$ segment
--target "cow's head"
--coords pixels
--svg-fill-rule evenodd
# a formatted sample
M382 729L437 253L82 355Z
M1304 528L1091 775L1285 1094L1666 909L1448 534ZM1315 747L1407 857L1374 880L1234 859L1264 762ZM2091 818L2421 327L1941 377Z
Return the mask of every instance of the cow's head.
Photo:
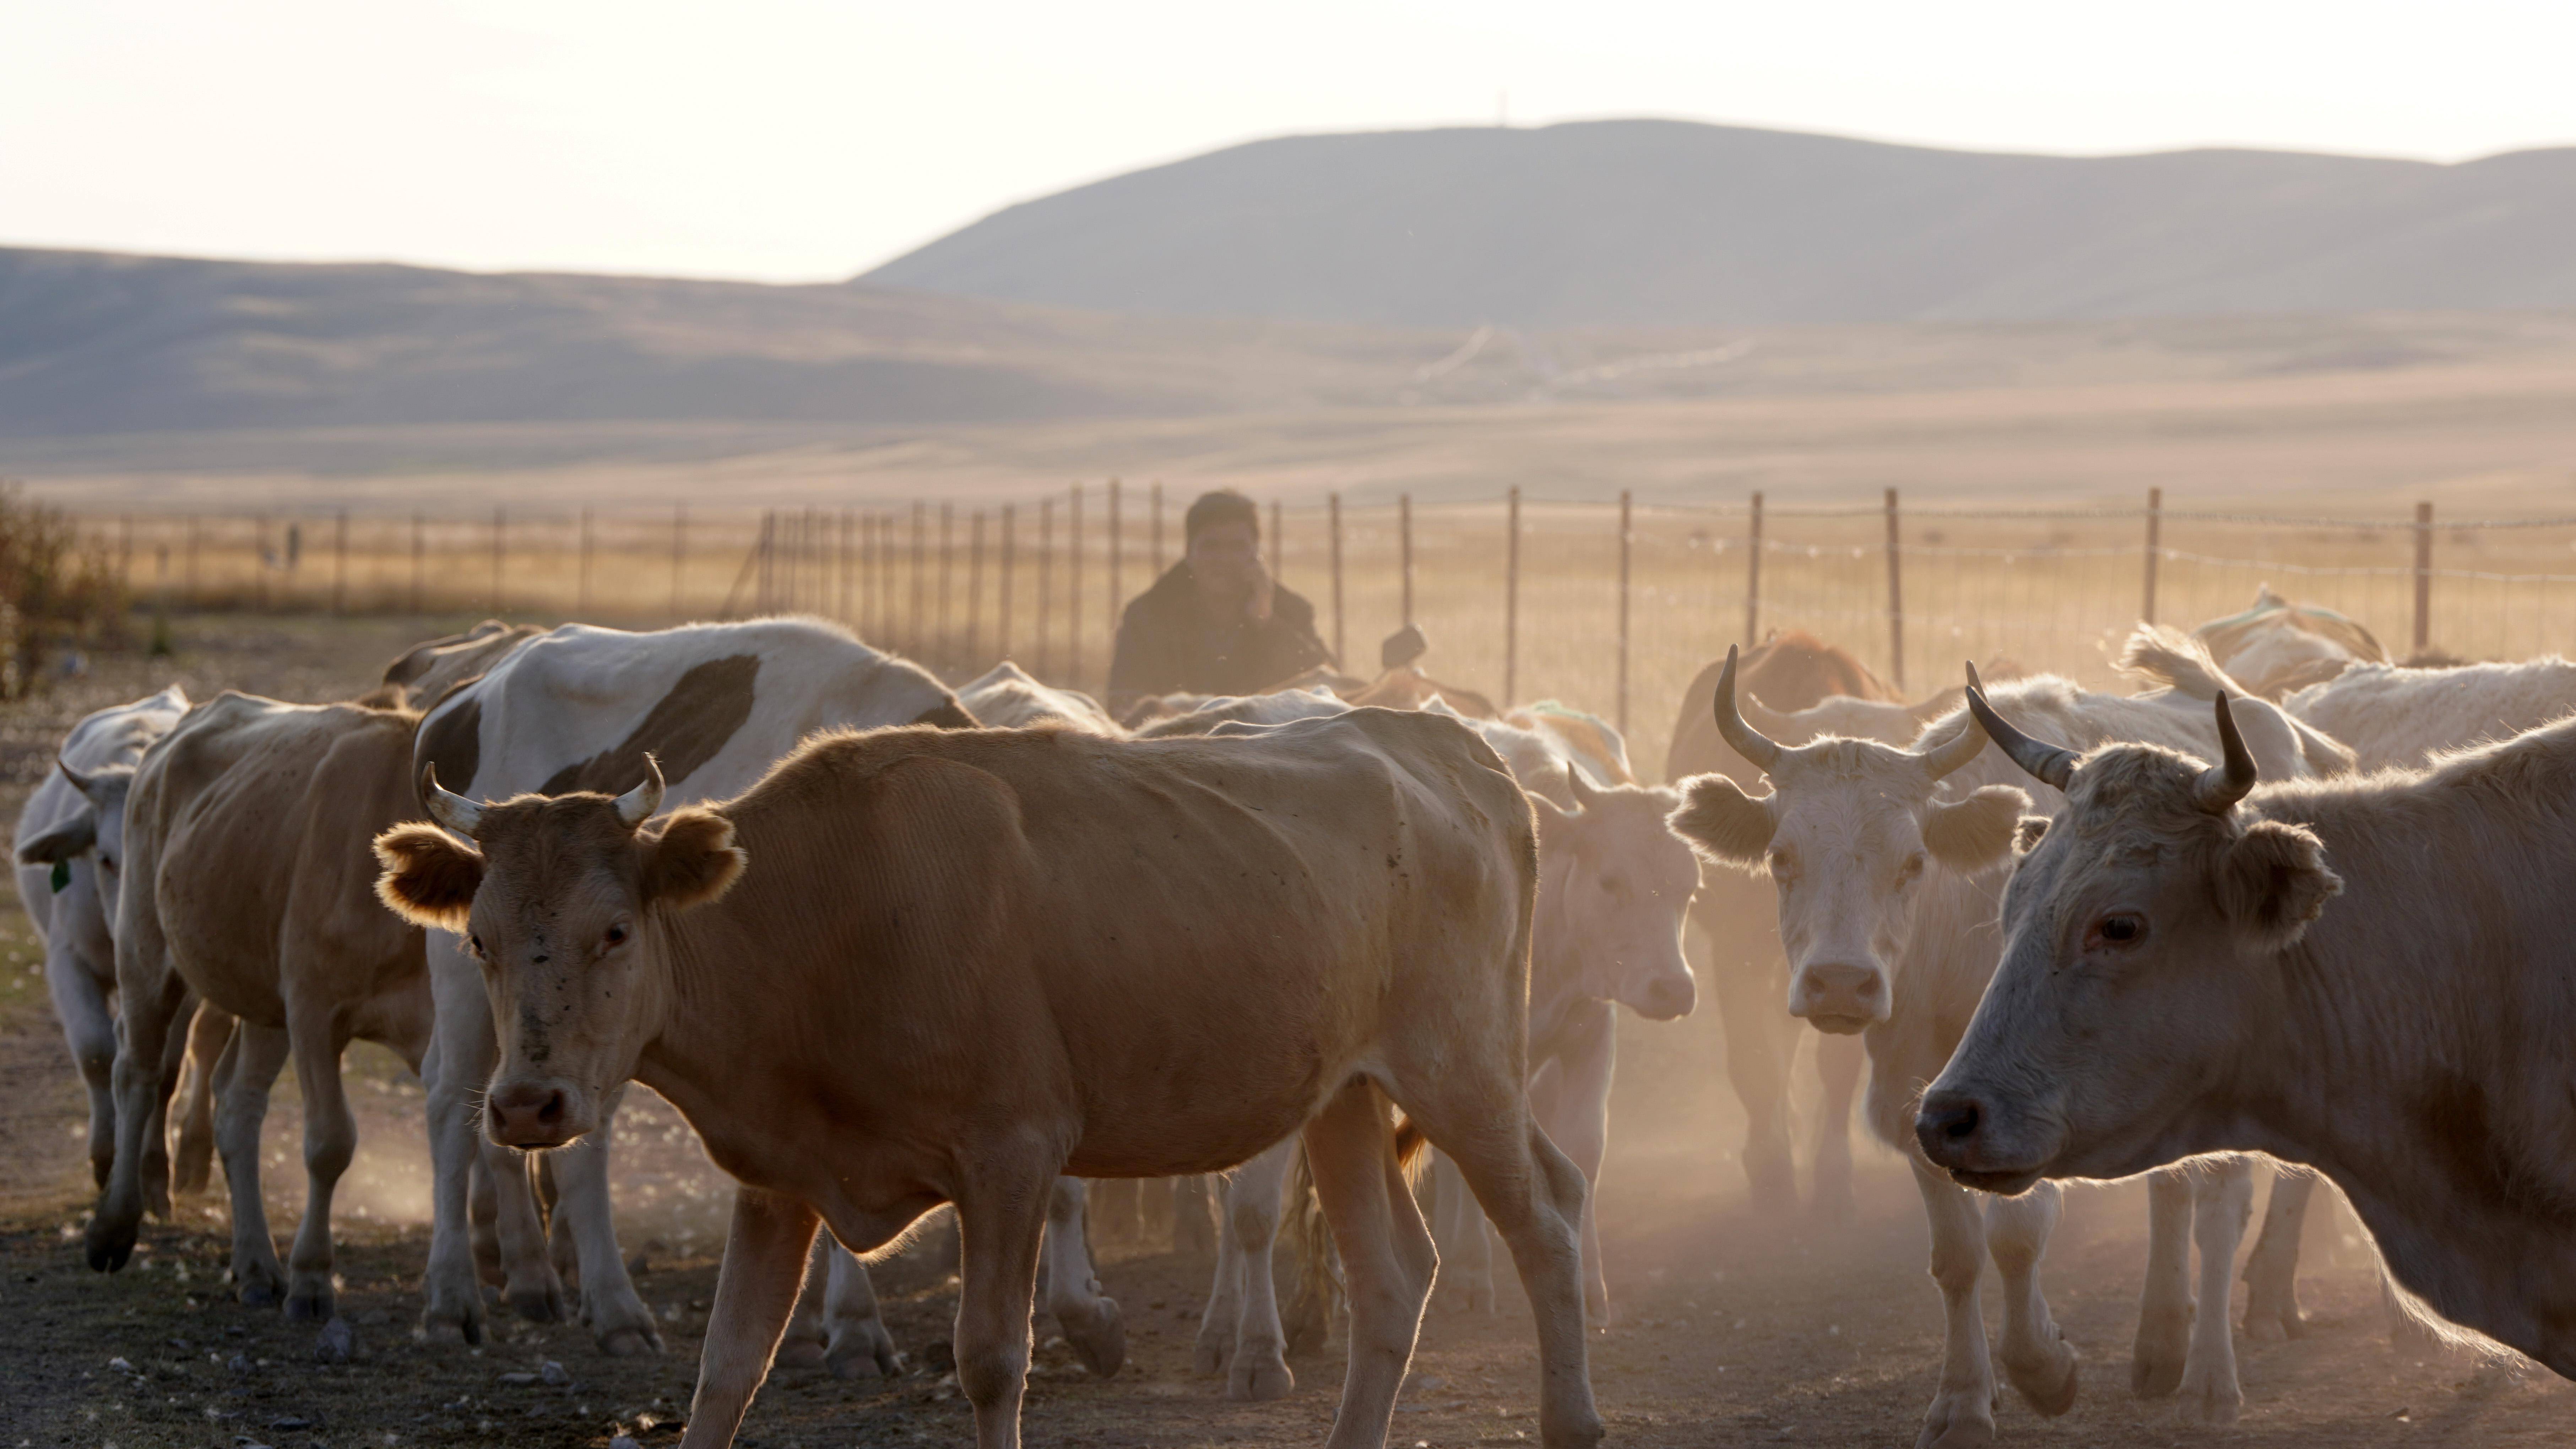
M479 804L439 788L432 767L422 793L438 826L406 824L378 836L379 897L407 921L459 933L483 972L501 1052L485 1100L485 1130L501 1145L530 1149L565 1146L595 1127L604 1095L629 1078L644 1047L657 1034L672 1002L660 927L666 916L721 897L747 864L729 822L715 810L691 806L646 829L664 793L659 766L648 757L649 779L624 795L523 796L497 804Z
M2314 833L2237 810L2258 773L2223 696L2215 704L2223 761L2213 768L2163 747L2123 744L2081 759L2019 733L1972 690L1970 705L1985 733L2035 777L2065 792L2067 805L2025 854L2005 895L2003 958L1961 1044L1919 1108L1917 1138L1928 1157L1966 1185L2015 1193L2041 1176L2121 1177L2185 1156L2192 1109L2243 1046L2240 1024L2280 1005L2278 954L2293 945L2341 887Z
M1852 1034L1889 1018L1893 994L1892 966L1910 930L1915 900L1934 865L1969 873L2006 859L2028 796L2016 788L1989 786L1952 801L1939 797L1940 781L1975 758L1986 742L1972 727L1912 751L1868 740L1828 737L1792 748L1780 745L1747 722L1737 707L1733 650L1714 696L1717 725L1730 747L1767 773L1773 791L1756 798L1722 775L1687 780L1671 826L1712 861L1769 873L1777 886L1779 930L1792 972L1788 1010L1828 1033Z
M131 764L110 765L85 773L58 759L56 768L81 797L82 806L47 829L15 845L19 863L54 867L59 880L82 864L92 869L106 919L114 921L123 877L125 806L136 771Z
M1631 786L1592 788L1571 764L1566 772L1575 808L1569 812L1534 792L1530 797L1538 819L1541 860L1540 928L1557 936L1550 948L1577 965L1576 989L1586 996L1620 1002L1652 1021L1687 1016L1696 1003L1695 983L1680 944L1684 916L1699 879L1693 853L1664 824L1679 802L1674 790Z

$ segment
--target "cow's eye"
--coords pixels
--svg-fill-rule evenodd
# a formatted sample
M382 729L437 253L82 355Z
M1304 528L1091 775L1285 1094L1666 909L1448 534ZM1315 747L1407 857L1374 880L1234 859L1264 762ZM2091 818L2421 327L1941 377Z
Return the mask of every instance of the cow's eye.
M486 954L484 946L479 936L469 934L467 943L470 953L478 958L483 958Z
M613 948L622 944L628 939L628 929L623 923L610 926L604 934L604 941L606 946Z
M112 854L101 854L98 858L98 864L100 869L113 873L117 868L116 859Z
M1796 873L1796 860L1793 853L1785 849L1774 849L1769 858L1769 869L1776 881L1785 886L1794 880Z
M2147 927L2142 917L2130 913L2120 913L2104 917L2095 923L2089 935L2088 946L2129 947L2145 938Z
M1899 884L1909 884L1921 876L1925 867L1925 856L1920 852L1911 853L1902 863L1898 875Z

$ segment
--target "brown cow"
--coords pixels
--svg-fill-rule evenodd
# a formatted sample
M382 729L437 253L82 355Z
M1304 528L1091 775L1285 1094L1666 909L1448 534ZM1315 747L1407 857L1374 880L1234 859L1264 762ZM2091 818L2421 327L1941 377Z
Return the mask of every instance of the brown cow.
M941 1201L957 1203L964 1255L955 1362L985 1449L1016 1446L1042 1216L1054 1176L1155 1176L1230 1168L1301 1128L1352 1287L1351 1352L1333 1446L1382 1445L1430 1286L1435 1253L1407 1191L1383 1095L1458 1162L1511 1245L1540 1326L1542 1441L1589 1446L1602 1431L1588 1388L1575 1230L1586 1194L1580 1174L1531 1122L1521 1081L1536 848L1530 807L1494 752L1452 719L1365 709L1241 739L1125 743L1067 731L884 731L816 736L734 802L679 810L653 831L660 777L617 799L589 793L479 805L431 786L433 814L472 845L419 825L382 836L383 898L414 921L465 932L481 960L502 1050L484 1114L497 1142L537 1150L575 1142L630 1076L672 1099L741 1185L685 1446L729 1444L778 1344L819 1219L852 1250L876 1250Z

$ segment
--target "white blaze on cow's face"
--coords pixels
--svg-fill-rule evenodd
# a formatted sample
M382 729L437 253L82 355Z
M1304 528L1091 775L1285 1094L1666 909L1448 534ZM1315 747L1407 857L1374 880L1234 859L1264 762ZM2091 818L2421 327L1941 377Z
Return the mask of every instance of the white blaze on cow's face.
M1537 794L1530 797L1538 814L1543 877L1539 929L1557 934L1557 948L1579 963L1578 989L1585 996L1622 1003L1651 1020L1671 1020L1687 1015L1696 1005L1696 986L1681 944L1685 912L1698 884L1698 868L1690 848L1665 826L1679 799L1670 789L1630 787L1592 789L1570 773L1578 810L1569 814Z
M378 838L377 853L387 866L378 894L409 920L459 932L485 977L500 1053L485 1096L484 1129L501 1145L533 1150L565 1146L595 1128L603 1098L632 1075L644 1047L659 1030L670 1000L656 917L714 899L730 886L745 864L727 821L708 809L682 810L650 831L638 828L660 797L658 772L647 795L527 797L487 807L432 795L443 822L474 841L471 849L427 826L403 826Z
M2103 749L2070 769L2066 807L2022 859L2005 894L2003 959L1960 1045L1919 1108L1916 1136L1927 1156L1965 1185L2012 1194L2041 1177L2122 1177L2192 1155L2219 1125L2194 1119L2245 1040L2239 1024L2277 1012L2282 982L2279 959L2340 888L2311 832L2239 811L2225 771L2156 746ZM2250 789L2254 766L2246 757L2240 782Z

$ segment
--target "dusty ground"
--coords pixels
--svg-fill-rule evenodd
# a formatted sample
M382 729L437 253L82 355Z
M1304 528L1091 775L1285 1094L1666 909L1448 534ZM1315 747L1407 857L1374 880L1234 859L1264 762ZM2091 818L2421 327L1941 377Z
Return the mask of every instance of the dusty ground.
M627 1248L646 1257L639 1287L665 1318L666 1357L606 1360L578 1328L508 1320L481 1350L428 1347L410 1338L426 1241L419 1085L372 1047L352 1052L363 1143L341 1222L343 1309L357 1327L362 1357L344 1368L314 1363L310 1328L234 1304L223 1281L226 1221L216 1200L184 1202L175 1223L149 1225L133 1267L107 1278L84 1267L75 1237L89 1197L80 1146L80 1096L35 971L35 950L13 902L0 917L0 1446L600 1445L621 1428L647 1445L676 1443L713 1282L724 1189L669 1109L649 1100L621 1122L621 1204ZM1615 1443L1909 1445L1936 1373L1941 1313L1924 1268L1925 1229L1903 1169L1883 1155L1865 1165L1856 1223L1757 1222L1745 1204L1711 1021L1631 1034L1602 1200L1606 1256L1622 1323L1593 1342L1595 1386ZM2289 1345L2239 1345L2248 1405L2235 1429L2195 1430L2127 1392L2127 1359L2144 1252L2139 1188L2075 1192L2046 1273L2056 1314L2086 1359L2084 1391L2071 1415L2050 1423L2009 1402L1999 1417L2005 1444L2194 1445L2559 1444L2576 1424L2576 1396L2547 1374L2387 1342L2368 1265L2339 1218L2318 1212L2302 1284L2312 1330ZM1130 1362L1114 1381L1090 1379L1060 1346L1042 1351L1025 1418L1031 1445L1310 1445L1323 1437L1340 1368L1336 1352L1296 1362L1298 1391L1273 1405L1231 1405L1187 1366L1209 1264L1171 1251L1163 1228L1101 1234L1102 1280L1128 1312ZM133 697L175 675L202 693L226 682L309 699L343 692L440 621L207 623L184 627L176 661L102 660L89 678L0 716L0 804L12 812L70 718L101 701ZM1534 1356L1524 1309L1512 1294L1495 1318L1434 1313L1396 1429L1398 1445L1514 1444L1534 1433ZM969 1414L939 1373L918 1369L890 1382L781 1371L756 1405L742 1442L767 1447L967 1441ZM954 1311L949 1267L927 1248L880 1271L889 1326L917 1366ZM273 1228L286 1233L302 1197L295 1093L282 1085L265 1153ZM502 1377L559 1362L570 1384L513 1386Z

